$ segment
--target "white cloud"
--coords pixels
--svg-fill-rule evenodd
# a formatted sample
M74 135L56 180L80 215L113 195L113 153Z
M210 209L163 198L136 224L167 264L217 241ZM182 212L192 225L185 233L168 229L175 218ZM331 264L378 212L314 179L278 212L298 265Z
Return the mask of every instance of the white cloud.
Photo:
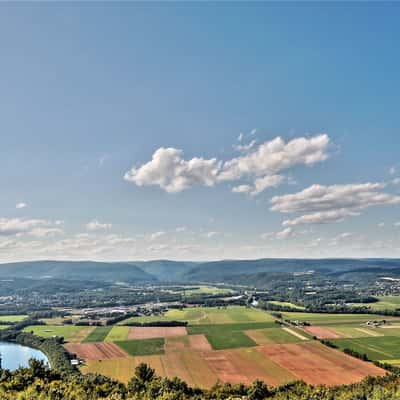
M188 229L184 226L179 226L181 227L178 227L174 230L178 233L184 232Z
M261 239L264 240L269 239L275 234L272 232L265 232L267 233L262 233L260 236Z
M40 219L26 219L14 218L10 219L4 218L0 218L0 236L10 236L30 233L33 229L49 225L52 224L48 221Z
M125 180L139 186L155 185L171 193L179 192L195 185L210 186L226 181L236 181L242 179L247 179L251 181L254 187L250 192L254 194L260 193L268 186L280 184L283 180L279 173L297 165L311 165L323 161L328 157L327 152L330 141L328 135L322 134L310 138L300 137L286 143L283 139L279 137L256 146L254 141L248 149L247 153L224 162L215 158L207 159L196 157L189 160L184 160L182 150L174 148L160 148L153 153L152 160L137 168L133 168L124 175ZM245 185L236 186L235 192L243 192Z
M219 232L213 231L209 231L211 232L207 232L205 235L208 239L209 237L209 239L219 235Z
M133 168L125 174L124 179L139 186L150 185L157 185L166 191L172 193L181 191L197 184L207 186L213 186L216 182L221 163L214 159L193 158L187 161L182 158L182 151L174 148L160 148L152 155L152 160L138 168Z
M241 142L243 139L244 138L244 134L242 133L240 133L238 137L238 141Z
M22 209L27 207L28 205L26 203L22 202L18 202L15 207L17 208L15 209Z
M293 236L294 234L294 232L292 228L290 227L288 227L284 229L276 234L276 238L282 240L287 239Z
M85 226L88 231L95 232L103 231L108 230L112 228L112 224L108 223L102 223L95 219L85 225Z
M396 227L400 227L400 220L399 222L395 222L394 225Z
M378 227L382 228L385 227L385 223L383 222L379 223L378 222Z
M329 137L325 133L311 138L302 137L294 139L286 143L282 138L278 137L270 141L261 144L253 151L248 154L234 158L224 163L218 179L222 181L227 180L236 180L248 176L253 176L260 177L269 175L273 175L297 165L312 165L318 162L323 161L327 158L327 150L329 143Z
M284 180L284 176L280 175L270 175L272 176L267 176L260 178L255 179L253 186L249 185L240 185L232 188L233 193L246 193L252 196L258 195L266 189L272 187L276 187L280 185Z
M64 232L62 229L58 228L54 228L38 227L40 228L35 228L30 231L29 234L32 236L40 238L47 237L51 237L57 235L63 234Z
M271 210L283 213L298 213L303 214L296 218L284 221L283 226L293 226L301 224L318 224L336 222L342 221L346 217L359 215L362 210L374 206L383 205L400 204L400 196L382 192L386 184L380 183L365 183L361 184L331 185L331 186L313 185L297 193L280 196L276 196L271 199Z
M394 166L390 167L389 172L390 175L394 175L396 172L396 168L397 167Z
M153 232L150 236L150 239L153 240L155 240L165 235L167 233L163 231L159 231L154 233Z

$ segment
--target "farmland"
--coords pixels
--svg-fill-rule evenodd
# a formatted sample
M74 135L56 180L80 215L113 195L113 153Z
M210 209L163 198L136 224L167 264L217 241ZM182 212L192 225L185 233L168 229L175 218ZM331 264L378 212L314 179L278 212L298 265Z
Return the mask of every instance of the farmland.
M371 359L380 361L400 359L400 337L385 336L381 337L365 337L345 339L340 339L331 341L341 349L351 349L361 354L366 354Z
M23 320L28 316L26 315L4 315L0 316L0 321L5 322L18 322Z
M106 339L108 335L113 328L112 326L104 326L102 327L97 327L82 341L87 342L101 342Z
M84 339L82 344L67 344L66 348L86 360L82 372L94 372L104 374L126 383L131 376L135 367L141 362L145 362L155 369L157 374L170 378L178 376L192 386L209 388L218 381L249 384L256 379L260 379L273 386L300 379L313 384L324 383L328 385L357 382L369 375L384 375L384 371L378 367L345 354L339 350L330 348L312 339L313 335L328 337L337 343L359 333L361 339L373 340L382 338L368 335L376 330L397 332L396 325L388 325L394 329L370 328L363 323L371 319L371 315L334 314L284 313L284 319L311 321L311 326L279 326L270 313L258 309L234 306L226 308L204 307L168 310L163 316L147 316L131 318L130 321L179 320L188 322L187 327L135 326L124 326L125 321L111 327L97 327ZM400 359L398 352L387 349L386 359ZM391 336L381 336L388 339L386 346L395 346ZM339 347L348 346L353 343L343 342Z
M132 356L138 356L149 355L160 354L164 353L164 338L154 338L152 339L133 340L121 341L117 342L118 346L120 347Z
M158 321L187 321L190 325L213 324L224 324L250 322L273 322L273 317L269 314L261 310L250 308L252 309L236 306L226 308L212 307L207 308L203 307L190 308L181 310L175 309L169 310L165 315L159 316L146 316L129 318L128 320L122 321L119 325L129 322L140 322L142 323Z
M400 309L400 296L377 296L377 297L379 301L374 303L363 303L362 305L370 308L373 310L381 311L384 310L395 310ZM359 306L359 304L352 304L355 306Z
M35 335L47 338L55 336L63 337L67 341L74 341L74 337L79 337L82 331L90 334L93 328L90 328L82 326L64 325L65 326L53 325L40 325L36 326L29 326L23 329L27 332L33 332Z

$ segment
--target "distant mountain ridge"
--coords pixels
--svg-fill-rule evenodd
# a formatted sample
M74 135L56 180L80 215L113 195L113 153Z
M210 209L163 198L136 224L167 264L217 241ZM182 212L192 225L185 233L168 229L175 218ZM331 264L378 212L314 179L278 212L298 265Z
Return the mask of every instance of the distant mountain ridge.
M240 283L249 283L263 277L267 279L267 274L277 274L290 273L313 270L322 273L339 275L349 273L353 274L359 271L375 273L379 271L398 275L400 270L400 259L258 259L256 260L226 260L206 262L192 262L164 260L121 262L71 261L30 261L0 264L0 279L9 278L26 278L41 279L46 278L72 280L87 280L109 282L153 283L158 282L192 283L201 282L215 283L219 282Z

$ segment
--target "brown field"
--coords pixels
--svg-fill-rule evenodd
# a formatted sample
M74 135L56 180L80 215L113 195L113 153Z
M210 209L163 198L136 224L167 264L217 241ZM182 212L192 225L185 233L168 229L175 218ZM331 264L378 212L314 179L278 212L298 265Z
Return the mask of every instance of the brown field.
M264 331L263 329L260 329L256 330L247 330L243 332L251 339L259 345L263 345L272 344L275 343L270 339L263 333Z
M199 351L209 351L213 350L205 335L201 334L196 334L198 335L192 335L188 336L191 349Z
M312 335L315 336L320 339L334 339L341 338L344 336L328 328L320 326L305 326L307 327L303 327L303 330Z
M180 351L184 351L188 350L195 351L209 351L213 349L205 336L206 335L199 334L195 335L191 335L174 337L169 337L165 338L165 343L164 348L166 353Z
M133 327L129 329L128 339L143 339L160 338L164 338L178 336L186 336L187 334L186 328L181 326L176 327Z
M85 328L77 332L68 339L68 342L71 343L80 343L96 328L94 327L87 327L89 328Z
M200 352L189 351L168 353L161 357L165 370L165 375L170 378L178 376L192 386L196 386L205 388L210 387L216 383L218 379L214 371L210 369L208 364Z
M313 384L321 384L332 385L348 384L360 381L368 375L385 375L385 371L371 364L347 355L337 350L329 348L317 342L304 342L295 344L275 345L261 346L257 348L263 355L271 359L283 368L288 370L299 379L302 379L308 383Z
M203 353L203 357L207 362L210 368L217 376L220 381L224 382L249 384L258 379L265 381L267 384L275 386L291 381L296 380L296 377L287 370L281 367L276 363L255 350L256 348L223 350L207 352Z
M113 343L109 342L102 342L100 343L93 343L77 344L69 343L64 346L70 353L75 354L80 358L87 360L101 360L105 359L114 358L128 357L129 355L119 347Z

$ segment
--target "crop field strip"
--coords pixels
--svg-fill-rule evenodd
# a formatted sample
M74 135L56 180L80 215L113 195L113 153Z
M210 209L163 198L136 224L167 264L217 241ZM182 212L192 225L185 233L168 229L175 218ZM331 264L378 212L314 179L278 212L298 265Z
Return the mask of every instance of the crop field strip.
M187 332L186 328L182 326L175 327L134 327L130 328L128 334L127 339L147 339L154 338L167 337L186 336Z
M64 337L65 341L72 341L83 340L81 339L75 339L80 337L82 331L85 332L85 331L91 333L88 330L89 327L82 326L64 325L35 325L29 326L24 328L24 331L28 332L32 331L35 335L47 338L55 336Z
M63 346L72 354L74 354L78 357L85 360L99 360L115 358L127 357L128 353L124 351L121 347L113 343L107 342L103 342L99 343L88 343L76 344L70 343Z
M133 340L119 341L114 343L121 348L127 353L132 356L138 356L151 355L164 354L164 345L165 341L164 338L152 338L154 339Z
M400 359L400 337L384 336L382 337L364 337L332 340L332 342L342 350L346 348L356 351L362 354L367 354L368 357L373 360L381 360Z
M104 340L105 342L109 342L122 341L127 340L130 328L125 326L113 326L112 328L107 335Z
M188 309L180 310L173 309L168 311L165 315L159 316L151 316L133 317L119 323L119 326L129 322L138 322L142 323L160 321L171 321L175 320L180 321L186 321L191 325L200 325L241 323L252 322L258 323L263 322L273 322L274 318L267 312L260 310L236 306L227 308L207 307L197 307Z
M190 335L195 334L204 334L214 350L243 347L257 346L257 343L247 335L246 335L244 331L254 329L269 328L276 327L276 324L271 322L266 322L264 323L251 323L233 324L211 325L200 325L188 326L187 330Z
M297 336L287 331L282 328L267 328L263 329L251 330L246 330L245 333L248 336L259 345L286 343L293 343L302 340Z
M110 326L102 326L100 327L96 327L83 341L83 343L99 342L103 342L112 329L114 327Z

